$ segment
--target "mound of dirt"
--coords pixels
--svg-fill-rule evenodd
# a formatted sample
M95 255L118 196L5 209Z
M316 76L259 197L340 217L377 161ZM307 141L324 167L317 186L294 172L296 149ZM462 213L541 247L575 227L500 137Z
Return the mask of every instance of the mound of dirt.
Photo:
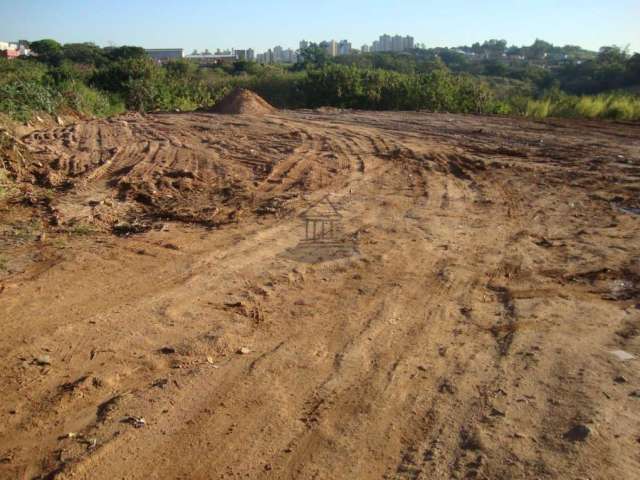
M251 114L256 115L272 113L277 110L257 94L247 89L237 88L225 97L213 108L212 112L222 114Z

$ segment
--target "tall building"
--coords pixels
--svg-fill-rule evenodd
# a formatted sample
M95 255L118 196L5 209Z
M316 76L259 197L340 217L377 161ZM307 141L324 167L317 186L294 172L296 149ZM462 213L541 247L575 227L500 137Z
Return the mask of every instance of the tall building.
M246 56L248 61L255 61L255 52L253 49L249 48L246 52Z
M352 47L351 43L347 40L341 40L338 45L338 55L347 55L351 54L352 48Z
M332 41L326 42L327 45L326 50L329 56L334 57L338 55L338 45L336 41L334 40L330 40Z
M275 63L281 62L284 60L283 49L281 46L275 46L273 50L273 62L277 62Z
M391 44L391 51L396 52L401 52L403 49L403 39L400 35L396 35L392 37Z
M365 44L366 45L362 45L361 50L362 53L368 53L370 52L370 48L369 46Z
M413 49L414 47L414 38L410 36L403 37L399 35L390 36L386 34L380 36L378 40L374 41L370 49L371 52L401 52Z
M380 36L379 40L380 44L380 51L385 52L391 51L392 49L392 39L389 35L385 34L381 36Z
M414 45L414 38L411 36L406 36L404 40L405 40L404 50L412 50L415 48Z

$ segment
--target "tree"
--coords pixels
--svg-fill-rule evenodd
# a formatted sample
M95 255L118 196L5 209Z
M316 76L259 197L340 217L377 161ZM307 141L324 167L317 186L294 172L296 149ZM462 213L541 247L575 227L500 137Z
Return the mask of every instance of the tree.
M63 58L62 46L57 41L50 39L43 39L31 43L31 49L37 56L40 61L53 65L59 65Z
M548 42L538 39L536 39L534 43L529 47L527 47L527 59L539 60L543 59L548 53L552 51L553 45Z
M598 63L603 64L622 64L626 62L629 57L627 49L622 48L614 45L615 46L604 46L600 48L597 58Z
M61 48L65 59L75 63L100 66L105 63L106 58L102 49L92 43L72 43L70 44L66 44Z
M110 59L115 61L129 59L143 58L147 57L146 51L142 47L128 46L122 46L120 47L110 47L104 49Z
M297 69L323 68L328 62L328 56L325 48L323 48L317 44L313 43L299 51L299 59L297 65Z
M492 39L483 43L482 49L489 54L494 57L500 56L506 51L507 45L507 40L502 40Z
M626 71L627 83L631 85L640 85L640 54L636 53L628 60L627 65Z
M177 60L172 60L166 63L165 68L169 76L173 78L188 78L193 76L197 72L198 68L197 64L187 59L175 59Z

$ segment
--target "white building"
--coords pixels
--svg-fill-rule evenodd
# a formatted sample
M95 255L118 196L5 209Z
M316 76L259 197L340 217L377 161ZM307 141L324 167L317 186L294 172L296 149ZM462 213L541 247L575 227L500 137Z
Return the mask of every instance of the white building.
M161 63L166 62L170 60L180 59L184 57L184 50L181 48L174 49L146 49L145 51L149 57L156 61Z
M329 56L334 57L338 56L338 45L336 41L334 40L330 40L332 41L327 42L327 46L326 50Z

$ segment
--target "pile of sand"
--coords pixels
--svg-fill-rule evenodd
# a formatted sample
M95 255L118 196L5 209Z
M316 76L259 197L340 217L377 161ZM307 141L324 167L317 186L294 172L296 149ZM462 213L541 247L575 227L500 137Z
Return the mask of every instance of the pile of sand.
M258 95L246 89L237 88L221 100L212 110L213 113L226 114L247 114L258 115L272 113L277 110Z

